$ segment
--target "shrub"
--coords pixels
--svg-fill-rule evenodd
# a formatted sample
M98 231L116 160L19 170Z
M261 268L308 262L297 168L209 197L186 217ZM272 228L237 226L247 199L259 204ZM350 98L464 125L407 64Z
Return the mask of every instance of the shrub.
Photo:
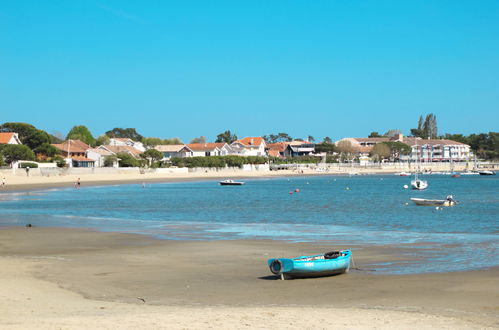
M38 168L38 164L37 163L25 162L21 162L23 163L19 163L19 168L28 168L26 167L33 168Z

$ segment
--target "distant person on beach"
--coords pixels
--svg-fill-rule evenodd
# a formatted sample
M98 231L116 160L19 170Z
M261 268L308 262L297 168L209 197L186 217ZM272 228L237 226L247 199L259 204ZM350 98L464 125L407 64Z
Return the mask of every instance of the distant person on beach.
M27 176L29 176L29 171L30 169L28 165L25 169Z
M2 179L2 184L1 182L2 188L4 188L6 187L6 179L4 176Z
M80 178L78 178L76 184L76 188L79 189L81 185Z

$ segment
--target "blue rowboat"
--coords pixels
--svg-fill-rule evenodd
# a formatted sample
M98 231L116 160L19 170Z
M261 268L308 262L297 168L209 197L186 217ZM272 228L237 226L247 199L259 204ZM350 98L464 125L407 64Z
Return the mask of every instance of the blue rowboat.
M317 277L328 276L345 273L349 271L351 254L351 250L343 250L339 251L334 251L319 255L309 256L302 256L295 258L273 258L268 260L268 264L270 269L273 274L281 276L281 279L296 278Z

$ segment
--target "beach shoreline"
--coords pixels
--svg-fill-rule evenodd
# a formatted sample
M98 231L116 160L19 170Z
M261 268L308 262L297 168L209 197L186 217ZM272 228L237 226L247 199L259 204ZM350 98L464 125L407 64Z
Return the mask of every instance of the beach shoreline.
M6 185L0 188L0 191L19 191L36 190L50 188L69 188L74 187L75 183L80 180L82 186L95 186L129 184L156 183L182 182L197 181L211 181L227 179L252 179L292 177L333 176L356 175L392 175L409 170L406 168L350 168L346 167L324 171L304 167L297 170L253 170L249 171L234 169L223 169L219 170L213 169L204 171L182 172L160 173L153 172L127 171L122 172L117 170L110 173L92 173L91 171L75 174L53 175L32 175L28 176L21 172L14 175L11 170L6 170L0 171L0 176L5 177L6 181ZM441 166L433 170L446 170L445 166L441 168ZM427 171L433 167L428 167Z
M0 328L21 329L38 324L37 328L48 329L55 327L84 328L82 324L110 328L124 318L123 328L174 328L243 328L321 328L325 327L367 329L375 327L394 329L406 328L479 329L493 328L499 325L499 290L497 286L499 267L468 272L398 275L382 275L354 269L348 274L324 278L284 281L279 280L267 269L266 258L277 256L292 256L346 247L313 243L294 243L266 240L199 241L159 240L143 235L90 231L82 229L9 227L0 229L0 291L3 297L0 303ZM353 246L353 251L357 268L369 269L371 264L390 260L397 257L397 250L393 247ZM315 318L301 318L304 310Z

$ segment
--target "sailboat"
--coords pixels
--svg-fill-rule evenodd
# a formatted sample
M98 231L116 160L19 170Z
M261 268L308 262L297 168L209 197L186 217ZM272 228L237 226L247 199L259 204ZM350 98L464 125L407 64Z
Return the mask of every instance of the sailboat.
M420 167L419 160L420 162L420 155L417 143L417 137L415 141L416 145L417 157L417 169L415 172L415 176L414 180L411 181L411 186L413 190L422 190L427 189L428 185L427 181L419 179Z

